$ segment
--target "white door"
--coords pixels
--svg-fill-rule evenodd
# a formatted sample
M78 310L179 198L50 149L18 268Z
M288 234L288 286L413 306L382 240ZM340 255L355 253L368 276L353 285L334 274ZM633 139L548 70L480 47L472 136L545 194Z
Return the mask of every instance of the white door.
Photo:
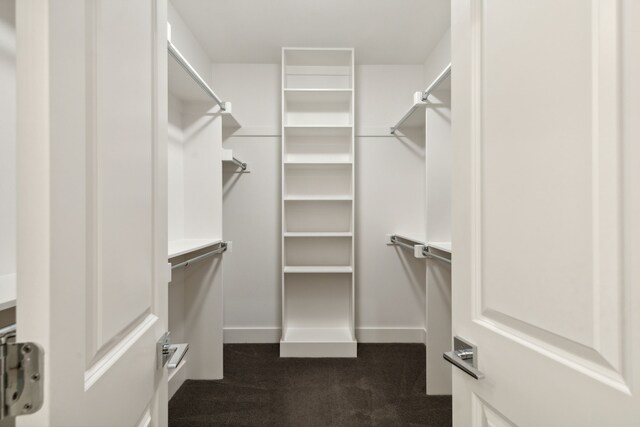
M166 144L167 129L166 48L166 6L164 0L21 0L17 1L18 190L18 340L39 342L45 353L45 402L40 412L18 418L18 426L134 426L161 425L167 424L166 369L157 369L156 342L167 329Z
M640 3L636 0L452 0L452 109L454 154L453 215L453 333L478 346L478 368L486 377L477 381L459 369L453 369L454 426L640 426L640 54Z

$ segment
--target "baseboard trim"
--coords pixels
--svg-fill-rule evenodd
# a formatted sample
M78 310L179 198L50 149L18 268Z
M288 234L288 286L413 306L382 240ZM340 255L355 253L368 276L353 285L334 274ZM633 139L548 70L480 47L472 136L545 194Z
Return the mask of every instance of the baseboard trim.
M425 344L425 330L422 328L356 328L356 338L358 342L365 343L418 343Z
M279 343L281 338L281 328L224 328L223 338L225 343L235 344L246 343Z
M422 328L356 328L356 338L358 342L365 343L425 343L425 330ZM224 343L234 344L245 343L279 343L281 338L281 328L232 328L224 328Z

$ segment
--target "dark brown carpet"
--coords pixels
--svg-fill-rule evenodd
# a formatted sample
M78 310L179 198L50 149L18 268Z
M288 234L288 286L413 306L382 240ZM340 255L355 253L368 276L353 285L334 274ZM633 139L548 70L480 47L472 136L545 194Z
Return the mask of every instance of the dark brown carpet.
M169 402L169 425L173 427L190 426L354 426L451 426L451 396L425 396L425 347L419 344L359 344L357 359L280 359L278 344L227 344L224 349L225 379L218 381L186 381Z

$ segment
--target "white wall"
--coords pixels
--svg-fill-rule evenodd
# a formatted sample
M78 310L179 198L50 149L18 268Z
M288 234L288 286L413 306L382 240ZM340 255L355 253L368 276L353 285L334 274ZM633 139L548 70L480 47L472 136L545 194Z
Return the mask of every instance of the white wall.
M424 171L424 133L401 139L389 135L389 129L404 113L412 101L412 94L423 87L423 66L358 66L356 70L356 330L360 341L410 341L423 342L425 291L424 261L414 259L410 254L384 245L384 236L388 233L408 233L424 239L425 194ZM225 289L225 341L230 342L277 342L280 338L281 307L280 234L281 81L280 66L273 64L213 64L212 69L212 88L224 99L232 102L234 115L244 127L223 142L224 148L232 148L236 156L249 164L250 173L238 174L228 170L224 175L224 238L233 242L232 252L225 255L224 277Z
M427 88L430 83L440 74L447 64L451 63L451 39L450 28L444 34L434 49L429 53L424 65L424 85L423 90Z
M0 154L0 284L3 276L15 274L16 270L16 92L15 69L16 42L15 37L15 3L11 1L1 0L0 6Z
M207 83L210 83L210 72L209 74L210 60L206 53L184 22L182 18L170 1L168 2L167 19L171 26L171 40L173 44Z

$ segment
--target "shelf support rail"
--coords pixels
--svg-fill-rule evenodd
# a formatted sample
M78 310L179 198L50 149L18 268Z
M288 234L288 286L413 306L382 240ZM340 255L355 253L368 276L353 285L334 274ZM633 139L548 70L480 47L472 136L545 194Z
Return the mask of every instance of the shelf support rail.
M247 163L241 161L235 157L232 157L232 162L242 169L244 172L247 168Z
M167 41L168 52L189 75L216 103L220 108L221 111L226 111L225 104L213 91L205 81L170 41Z
M183 267L187 267L190 265L210 257L218 254L223 253L227 250L228 246L227 242L219 242L217 248L213 250L198 256L189 259L185 261L171 266L171 270Z
M389 235L388 241L390 244L395 245L409 249L413 251L415 257L422 258L433 259L450 264L451 264L451 259L442 256L432 252L433 249L439 250L438 249L417 241L400 236L394 235ZM405 240L412 243L406 243L398 239Z
M444 69L429 86L422 94L422 101L428 102L428 98L433 90L447 78L451 73L451 63L449 63Z

